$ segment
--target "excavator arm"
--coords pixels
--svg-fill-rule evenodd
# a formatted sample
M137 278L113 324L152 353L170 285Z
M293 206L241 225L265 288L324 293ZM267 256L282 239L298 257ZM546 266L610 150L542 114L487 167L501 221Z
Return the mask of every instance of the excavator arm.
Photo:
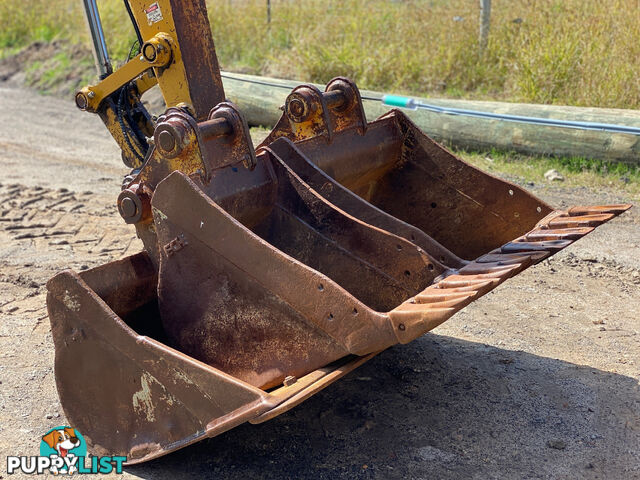
M149 148L145 137L152 137L154 124L140 100L143 93L155 85L159 85L167 107L183 108L198 120L205 120L211 108L224 100L224 92L204 0L198 1L162 0L155 2L132 0L124 0L139 38L139 52L113 72L107 49L96 0L84 0L84 4L100 79L97 84L84 87L75 96L76 105L82 110L99 114L108 129L122 150L124 163L131 167L140 167Z

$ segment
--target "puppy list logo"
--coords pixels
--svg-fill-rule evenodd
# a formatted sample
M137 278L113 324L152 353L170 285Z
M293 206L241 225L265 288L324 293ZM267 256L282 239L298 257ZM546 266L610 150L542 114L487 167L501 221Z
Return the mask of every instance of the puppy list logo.
M7 456L7 474L13 474L19 472L29 474L36 474L51 473L56 475L61 474L95 474L122 473L122 466L127 457L121 456L88 457L86 443L80 432L73 428L66 426L60 426L51 430L41 437L40 450L40 456Z

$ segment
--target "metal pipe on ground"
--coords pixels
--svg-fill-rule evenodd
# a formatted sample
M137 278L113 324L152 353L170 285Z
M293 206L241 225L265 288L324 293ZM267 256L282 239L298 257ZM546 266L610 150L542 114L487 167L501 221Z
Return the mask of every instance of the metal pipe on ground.
M403 110L423 131L436 140L461 149L513 151L530 155L547 155L569 157L581 157L598 160L640 164L640 136L628 134L529 124L432 112L424 109ZM640 128L640 112L632 110L576 107L498 102L423 98L415 98L418 102L450 108L464 109L511 115L555 119L576 122L592 122L614 124ZM228 98L237 104L246 117L250 125L272 127L278 121L286 96L300 82L233 73L223 73L224 88ZM362 90L367 118L371 121L386 112L389 107L376 99L384 95L379 92Z

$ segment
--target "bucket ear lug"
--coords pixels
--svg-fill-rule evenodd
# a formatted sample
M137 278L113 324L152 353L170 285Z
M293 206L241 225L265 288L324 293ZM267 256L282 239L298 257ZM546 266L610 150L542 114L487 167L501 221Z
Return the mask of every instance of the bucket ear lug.
M247 170L252 170L256 167L257 161L255 150L253 146L247 121L244 116L236 106L230 102L222 102L212 109L209 114L209 120L213 120L219 118L223 118L229 123L231 130L227 140L231 151L226 163L217 165L218 168L223 166L232 164L240 159Z

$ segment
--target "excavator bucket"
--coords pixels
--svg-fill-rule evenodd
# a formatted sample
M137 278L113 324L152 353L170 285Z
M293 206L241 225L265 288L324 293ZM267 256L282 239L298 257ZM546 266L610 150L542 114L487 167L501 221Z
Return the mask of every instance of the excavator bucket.
M221 101L206 115L196 115L186 106L171 107L155 122L152 141L143 163L128 176L118 199L118 210L126 222L134 225L146 251L82 273L64 271L49 281L47 301L56 353L55 368L58 392L69 423L83 433L94 455L126 455L128 464L144 462L246 422L260 423L287 411L385 349L417 338L521 271L544 260L627 209L629 204L556 210L519 187L471 167L422 133L402 112L395 110L368 124L357 87L345 78L336 78L322 92L309 84L295 88L287 99L282 118L266 140L254 151L246 121L233 104Z

